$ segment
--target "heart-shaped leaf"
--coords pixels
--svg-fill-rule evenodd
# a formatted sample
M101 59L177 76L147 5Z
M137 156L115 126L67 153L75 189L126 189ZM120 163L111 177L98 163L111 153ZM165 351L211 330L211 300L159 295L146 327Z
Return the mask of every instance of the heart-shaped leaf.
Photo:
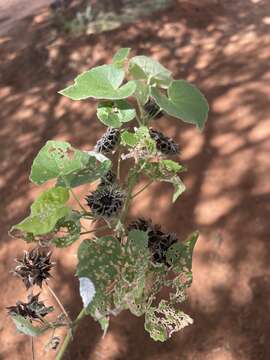
M168 97L162 94L157 88L153 87L151 89L151 93L157 103L161 109L171 116L178 118L188 123L195 124L199 129L203 129L205 123L207 119L209 108L207 101L201 92L194 86L183 80L174 80L170 85L168 89Z
M65 96L73 100L82 100L91 97L98 99L109 99L114 100L126 98L132 95L136 89L136 84L134 81L130 81L120 87L124 79L125 74L123 69L113 65L103 65L94 68L81 74L75 78L75 84L70 86L59 92L60 94Z

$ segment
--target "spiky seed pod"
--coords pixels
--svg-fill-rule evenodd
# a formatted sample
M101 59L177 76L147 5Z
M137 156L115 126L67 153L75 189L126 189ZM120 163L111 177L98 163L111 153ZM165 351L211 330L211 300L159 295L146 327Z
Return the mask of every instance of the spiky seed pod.
M96 217L100 217L109 218L117 214L121 209L123 205L125 196L123 192L114 186L105 186L99 188L90 195L86 197L87 203L93 213Z
M159 106L158 106L155 101L151 96L148 101L146 103L143 108L145 112L150 118L154 119L158 119L163 116L163 115L162 111L161 111Z
M46 307L44 303L41 301L39 301L39 297L40 293L35 295L29 295L28 297L28 301L29 302L25 303L21 301L17 301L15 306L11 306L7 308L9 315L13 316L18 315L22 316L26 319L30 320L31 321L36 320L38 319L42 321L43 320L41 319L54 310L53 306L47 307Z
M55 265L51 261L51 252L45 253L47 252L42 251L38 248L35 248L30 251L25 251L22 259L16 259L17 265L14 270L14 274L22 279L27 289L34 285L39 285L37 286L42 287L42 282L50 277L50 270Z
M142 218L140 218L129 224L128 229L129 231L133 229L141 230L142 231L147 232L148 236L148 246L151 251L152 255L152 261L155 263L163 263L166 265L168 265L166 261L166 253L170 246L178 241L176 235L173 233L164 233L161 229L161 225L153 224L150 219L149 221Z
M115 183L116 179L116 174L110 170L101 178L101 183L100 181L99 187L101 187L109 185L113 185Z
M118 144L120 139L120 130L116 128L108 128L106 132L97 142L95 146L95 151L98 152L102 153L107 154L113 151Z
M149 131L149 133L152 139L155 140L157 149L162 153L166 155L174 155L178 153L179 151L179 145L172 139L168 137L167 137L162 133L152 128Z

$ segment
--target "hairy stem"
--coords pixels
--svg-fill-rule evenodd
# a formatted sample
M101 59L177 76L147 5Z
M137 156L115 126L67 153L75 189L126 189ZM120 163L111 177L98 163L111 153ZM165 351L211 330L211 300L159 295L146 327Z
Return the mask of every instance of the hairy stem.
M68 314L60 300L56 294L53 290L48 284L46 281L46 286L48 290L55 300L64 314L69 324L73 323L72 322Z
M76 331L81 320L86 316L86 312L84 308L83 308L75 320L72 324L71 329L69 329L59 351L58 352L56 357L55 360L59 360L63 359L63 357L67 349L73 338L73 336Z
M104 225L104 226L97 228L94 229L89 231L81 232L80 235L90 234L91 233L100 231L105 230L109 228L108 225Z
M153 183L153 180L152 180L149 182L139 190L139 191L132 195L131 199L135 198L135 197L141 193Z

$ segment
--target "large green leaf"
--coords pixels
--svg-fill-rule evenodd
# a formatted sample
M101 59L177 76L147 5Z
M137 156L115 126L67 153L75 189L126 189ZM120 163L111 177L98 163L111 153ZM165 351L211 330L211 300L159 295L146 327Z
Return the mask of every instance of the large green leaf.
M136 85L134 81L130 81L120 87L124 79L125 74L123 69L113 65L103 65L94 68L81 74L75 78L75 84L70 86L59 92L60 94L65 96L73 100L82 100L91 97L98 99L109 99L114 100L126 98L132 95L136 89Z
M69 143L61 141L48 141L42 149L40 150L33 163L30 176L31 181L39 185L51 179L58 178L58 186L68 186L73 187L88 183L95 181L105 174L109 170L111 163L109 159L99 162L96 157L92 154L75 149Z
M162 65L157 61L153 59L143 55L139 56L134 56L129 62L129 71L135 79L145 79L151 84L155 83L163 86L168 87L172 80L171 72Z
M89 311L95 318L95 313L106 314L108 308L111 304L111 300L108 293L111 286L116 278L122 263L120 242L112 236L107 236L97 239L97 241L87 240L83 241L78 250L78 260L77 271L76 273L79 278L84 277L88 278L91 280L95 287L96 292L93 300L89 306Z
M157 307L150 307L145 315L145 329L155 341L159 341L163 342L170 338L174 332L176 332L193 323L193 320L186 314L182 311L175 308L171 306L171 304L164 300L162 300Z
M135 109L124 100L116 100L118 101L110 102L101 102L98 107L97 111L97 115L101 122L108 126L117 128L122 126L122 123L128 122L134 119L136 115L136 113Z
M160 108L168 114L172 116L180 119L188 123L194 124L200 129L202 129L207 119L209 108L207 101L201 92L194 86L183 80L174 80L170 85L168 89L168 97L164 95L155 87L151 87L151 94L155 99Z
M13 315L15 316L11 316L11 318L15 324L16 327L19 332L29 336L38 336L45 332L45 331L49 329L49 326L43 325L45 326L33 326L31 322L27 319L20 315Z
M57 187L44 191L34 202L31 207L31 213L28 217L18 224L11 229L16 229L21 231L24 233L31 233L33 236L46 234L54 230L56 223L62 218L66 216L70 213L70 208L65 205L69 198L69 193L68 189L61 187Z

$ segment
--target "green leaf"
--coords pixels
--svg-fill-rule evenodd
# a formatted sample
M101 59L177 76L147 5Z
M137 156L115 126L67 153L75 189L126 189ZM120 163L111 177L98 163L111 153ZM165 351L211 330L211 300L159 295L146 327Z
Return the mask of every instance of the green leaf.
M94 68L81 74L75 78L75 84L70 86L59 92L60 94L65 96L73 100L82 100L91 97L98 99L109 99L114 100L126 98L130 96L135 92L136 88L136 84L134 81L130 81L120 87L124 79L124 70L113 65L103 65Z
M145 105L148 100L149 96L150 89L149 85L147 85L144 81L140 80L136 80L136 90L134 94L134 95L137 99L141 105L141 106Z
M51 179L59 178L57 185L65 187L66 186L74 187L95 181L105 174L109 169L111 165L110 160L106 158L104 162L98 163L94 153L89 154L89 153L78 150L72 147L69 143L61 141L48 141L42 149L40 150L33 163L30 176L30 180L36 184L40 185Z
M61 219L57 222L55 231L57 232L56 236L53 238L52 243L57 247L66 247L72 245L75 241L79 239L80 235L81 227L80 220L81 214L75 211L73 211L70 213L65 217ZM61 232L64 230L64 233Z
M122 277L130 283L137 277L139 277L144 274L148 264L148 260L150 257L150 253L148 247L148 237L147 233L139 230L131 230L128 235L128 239L124 249L125 263L124 269L122 272Z
M129 146L131 147L135 146L138 142L138 140L135 134L128 131L123 131L125 132L121 133L121 144L125 146Z
M15 324L16 327L19 332L24 334L28 336L38 336L45 332L50 327L46 326L41 327L33 326L32 324L29 320L20 315L13 315L15 316L11 316L11 318Z
M162 160L159 162L152 162L146 163L143 170L146 176L147 176L154 181L167 182L171 183L174 187L174 193L172 198L172 202L175 202L178 198L185 190L185 186L181 179L175 173L185 168L175 162L168 160Z
M145 79L151 84L155 83L159 85L162 85L167 88L172 81L171 72L158 62L151 58L141 55L143 56L136 56L132 58L129 62L129 71L135 79Z
M172 245L168 250L166 254L166 261L171 265L174 267L177 267L177 271L191 271L192 269L192 261L193 251L197 240L200 234L196 231L191 234L184 242L178 242Z
M56 223L62 218L66 216L70 213L70 208L65 205L69 198L69 192L66 188L60 187L57 187L44 191L36 200L31 207L31 213L28 217L18 224L11 229L17 229L25 233L30 233L34 235L32 236L46 234L54 230Z
M162 299L158 307L150 307L145 315L145 329L155 341L159 341L163 342L172 336L173 333L179 331L185 327L193 323L193 320L186 314L182 311L174 308L169 303Z
M113 57L113 63L114 65L122 67L125 61L128 57L131 49L129 48L120 48L115 54Z
M120 242L112 236L107 236L97 239L96 243L92 240L87 240L83 241L78 250L78 254L77 277L88 277L93 283L96 290L95 297L89 306L88 310L95 318L95 313L101 314L106 314L107 309L111 304L111 300L107 292L115 279L116 278L122 263Z
M150 257L150 252L148 248L148 237L147 233L139 230L133 230L129 232L127 241L125 245L122 249L123 253L122 255L123 263L117 284L114 290L114 303L117 308L128 308L135 316L140 316L144 313L147 302L144 295L145 279Z
M177 173L184 170L186 168L180 164L172 160L160 160L159 165L161 172L163 172L163 167L165 171L170 172Z
M190 287L192 283L193 278L192 273L192 259L194 247L199 236L198 232L193 232L188 238L185 242L178 242L172 245L168 250L166 254L166 259L167 263L171 266L170 270L177 275L174 279L166 281L166 286L174 290L170 292L169 296L171 303L180 303L186 300L186 289Z
M106 125L107 126L113 127L117 128L122 126L122 123L128 122L132 120L133 120L136 115L136 113L135 109L128 104L125 100L117 100L119 101L111 102L101 102L98 107L97 111L97 115L100 121Z
M173 204L178 198L185 190L186 188L184 184L181 179L177 176L176 176L172 178L171 177L170 181L174 186L174 191L172 200Z
M171 83L168 89L168 97L160 93L158 89L154 87L151 88L151 94L155 99L156 102L160 107L164 111L171 116L178 118L188 123L195 124L199 129L203 129L205 123L207 119L209 108L207 101L201 92L194 86L183 80L176 80Z

